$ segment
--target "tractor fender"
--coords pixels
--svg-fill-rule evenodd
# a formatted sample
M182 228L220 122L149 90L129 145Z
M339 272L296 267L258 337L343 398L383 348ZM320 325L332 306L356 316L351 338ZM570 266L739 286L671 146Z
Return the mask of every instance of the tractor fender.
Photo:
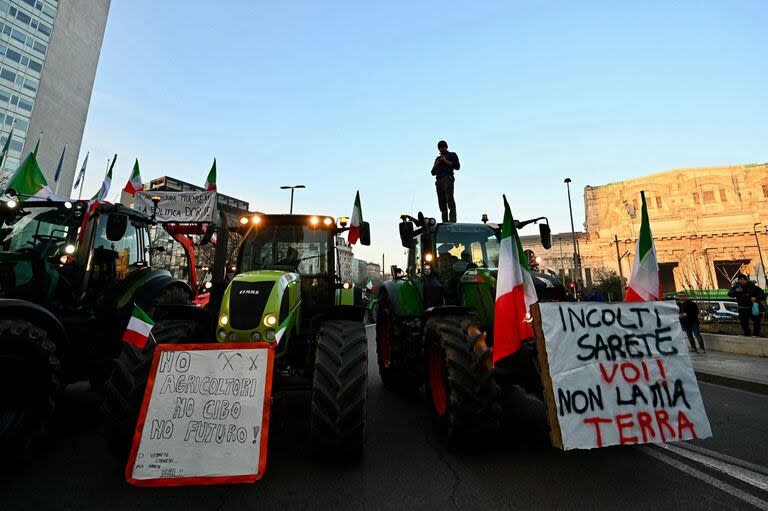
M133 295L132 300L142 309L147 310L158 295L167 288L172 287L178 287L184 290L191 301L194 297L194 292L187 282L183 281L172 276L166 270L158 270L147 276L146 280L141 284ZM118 305L125 306L125 302Z
M395 315L399 317L420 317L425 313L421 297L413 284L408 280L387 280L380 287L377 297L382 293L386 292Z
M65 329L61 322L49 311L43 307L34 303L25 300L13 299L0 299L0 319L19 319L27 321L45 330L56 345L59 354L67 347L69 340Z

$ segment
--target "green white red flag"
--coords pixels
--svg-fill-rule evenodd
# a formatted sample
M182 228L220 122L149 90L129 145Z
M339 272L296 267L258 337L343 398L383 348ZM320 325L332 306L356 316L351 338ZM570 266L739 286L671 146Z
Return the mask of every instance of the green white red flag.
M31 152L13 174L10 179L6 187L7 190L12 190L17 194L19 202L31 199L45 199L52 198L54 194L50 188L36 160L35 152Z
M146 342L154 325L154 321L137 305L134 305L134 310L123 335L122 340L142 350L146 346Z
M642 217L639 237L636 247L634 262L629 282L625 301L629 302L652 301L661 299L660 273L655 248L651 231L647 206L644 192L641 192L642 204Z
M216 191L217 189L216 183L217 175L216 160L214 157L214 160L205 182L204 187L206 191Z
M133 168L132 173L128 181L123 190L124 191L134 197L137 191L143 191L144 189L141 178L138 161L136 158Z
M351 244L355 244L359 240L360 234L360 226L363 221L360 198L359 191L357 191L350 222L350 229L348 235L348 242Z
M493 363L514 353L520 348L522 340L534 337L533 329L530 323L530 307L538 301L532 277L506 197L504 197L504 217L501 236L494 319Z

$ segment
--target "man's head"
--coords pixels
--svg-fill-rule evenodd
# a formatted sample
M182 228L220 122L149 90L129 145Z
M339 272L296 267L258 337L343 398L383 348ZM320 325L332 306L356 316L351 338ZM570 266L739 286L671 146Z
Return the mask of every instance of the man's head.
M679 301L685 301L687 299L687 295L684 293L680 293L679 296Z
M446 141L442 140L438 142L437 147L440 153L442 154L446 153L448 149L448 145Z
M746 285L747 284L749 280L747 275L745 274L739 274L737 277L738 282L742 285Z

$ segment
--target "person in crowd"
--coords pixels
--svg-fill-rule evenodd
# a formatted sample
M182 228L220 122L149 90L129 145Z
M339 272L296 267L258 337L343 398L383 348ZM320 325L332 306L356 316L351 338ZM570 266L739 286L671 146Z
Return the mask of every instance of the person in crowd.
M749 280L747 274L739 274L736 281L731 288L727 295L737 300L739 318L743 332L745 336L750 336L750 320L753 324L753 333L756 337L760 335L762 311L766 297L764 290L757 286L755 282ZM756 315L753 314L754 303L757 303L760 313Z
M688 338L691 347L690 352L706 354L703 339L700 328L699 317L699 307L693 300L689 299L685 293L680 293L678 304L680 311L679 315L681 324ZM698 351L696 344L697 339L699 346Z
M456 207L454 197L454 171L459 170L460 166L459 158L455 152L448 151L448 143L442 140L437 145L440 155L435 159L431 172L431 174L437 178L435 183L440 211L442 216L442 222L456 222L457 218Z

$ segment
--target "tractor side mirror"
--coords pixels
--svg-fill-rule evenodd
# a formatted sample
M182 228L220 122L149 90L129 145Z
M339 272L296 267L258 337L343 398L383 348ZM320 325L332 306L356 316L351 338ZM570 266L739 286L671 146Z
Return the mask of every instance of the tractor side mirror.
M127 230L128 222L128 215L117 213L112 213L107 216L106 232L106 236L109 241L116 242L122 240Z
M370 246L370 226L369 222L363 221L360 226L360 241L362 245L366 246Z
M540 233L541 243L544 248L548 250L552 247L551 231L550 227L548 223L540 223L539 226Z
M414 235L414 228L413 224L409 221L404 221L399 224L399 230L401 241L402 246L406 248L414 248L415 244Z

